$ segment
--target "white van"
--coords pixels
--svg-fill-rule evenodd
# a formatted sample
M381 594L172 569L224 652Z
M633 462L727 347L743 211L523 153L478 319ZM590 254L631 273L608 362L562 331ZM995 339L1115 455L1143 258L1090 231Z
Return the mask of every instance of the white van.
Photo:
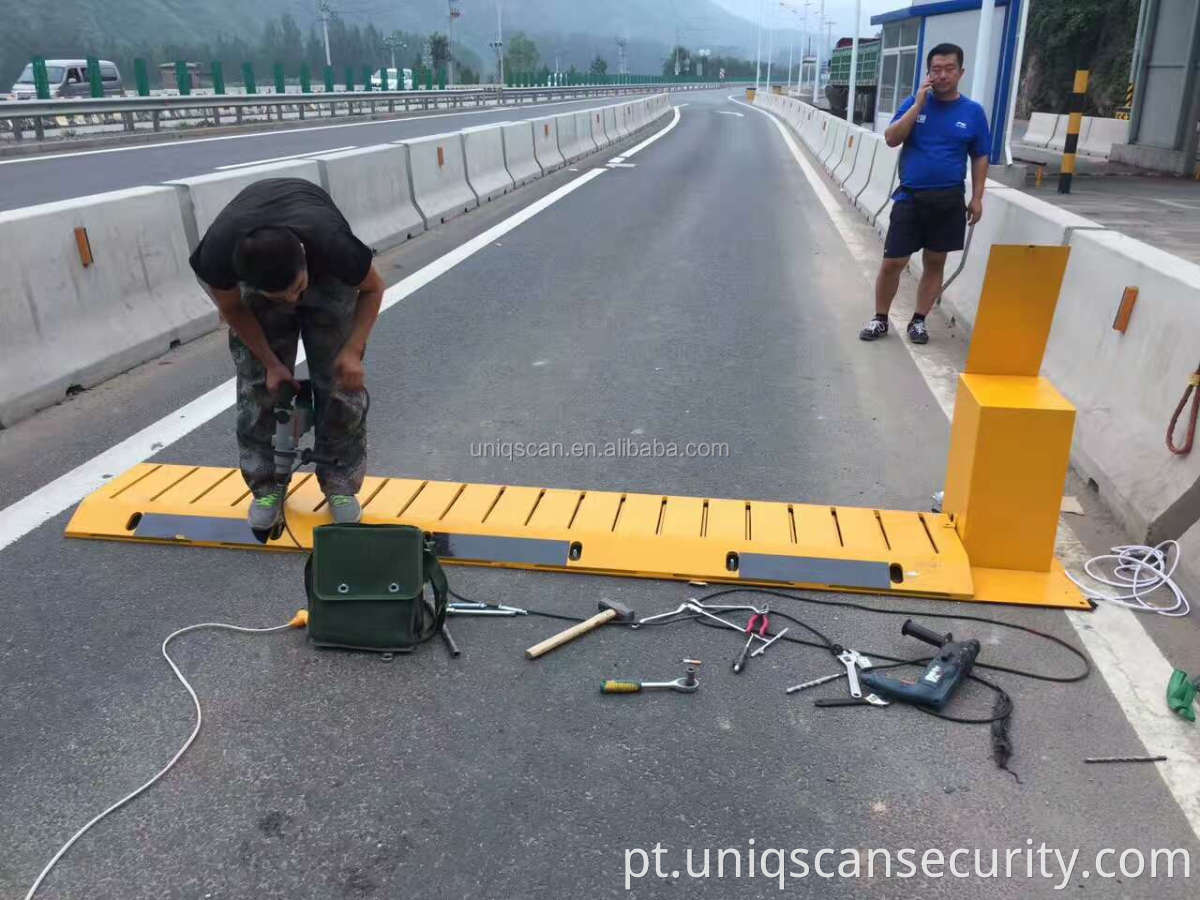
M46 64L50 98L86 98L91 96L86 59L47 59ZM124 93L119 70L113 62L100 59L99 66L105 96L118 96ZM11 91L14 100L31 100L37 97L32 63L26 65Z
M386 69L388 80L388 90L413 90L413 70L409 68L398 69L390 67ZM373 90L381 90L382 81L380 74L377 70L371 77L371 85Z

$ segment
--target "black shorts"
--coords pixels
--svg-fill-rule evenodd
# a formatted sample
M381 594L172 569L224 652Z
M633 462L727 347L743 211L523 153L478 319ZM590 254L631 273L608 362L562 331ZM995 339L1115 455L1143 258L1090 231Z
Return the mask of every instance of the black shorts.
M884 258L905 258L922 249L938 252L963 250L966 224L966 208L963 189L956 189L911 191L905 199L895 201L892 208L889 228L885 239Z

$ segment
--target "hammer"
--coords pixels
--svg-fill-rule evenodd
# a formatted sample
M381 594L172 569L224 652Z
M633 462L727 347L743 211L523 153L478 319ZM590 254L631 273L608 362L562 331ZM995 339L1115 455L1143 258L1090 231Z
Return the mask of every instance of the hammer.
M534 659L610 621L629 622L635 619L633 611L626 606L615 601L601 600L598 604L600 612L592 617L569 628L527 649L524 653L528 659Z

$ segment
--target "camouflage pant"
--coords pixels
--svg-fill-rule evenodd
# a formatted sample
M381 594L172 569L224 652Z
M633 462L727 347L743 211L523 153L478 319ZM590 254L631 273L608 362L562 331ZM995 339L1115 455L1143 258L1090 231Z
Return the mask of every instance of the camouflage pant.
M334 385L333 368L336 357L351 333L358 291L332 279L312 283L296 306L268 299L252 291L243 290L243 301L260 323L270 347L283 364L294 371L298 338L303 338L315 400L315 453L338 461L336 465L317 465L316 474L324 494L356 494L362 486L366 463L366 418L368 403L367 391L345 391ZM241 473L255 497L271 490L274 485L274 462L270 444L274 432L273 399L266 387L266 368L230 329L229 342L237 373L237 437Z

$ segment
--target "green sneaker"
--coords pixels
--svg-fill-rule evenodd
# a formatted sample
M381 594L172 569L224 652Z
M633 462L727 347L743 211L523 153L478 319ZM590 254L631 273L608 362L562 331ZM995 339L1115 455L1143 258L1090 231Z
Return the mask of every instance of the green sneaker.
M283 508L283 489L278 487L271 491L256 498L251 502L248 515L248 521L251 529L257 531L269 531L281 520Z
M362 515L361 505L354 495L329 494L327 499L334 524L356 524L360 522Z

